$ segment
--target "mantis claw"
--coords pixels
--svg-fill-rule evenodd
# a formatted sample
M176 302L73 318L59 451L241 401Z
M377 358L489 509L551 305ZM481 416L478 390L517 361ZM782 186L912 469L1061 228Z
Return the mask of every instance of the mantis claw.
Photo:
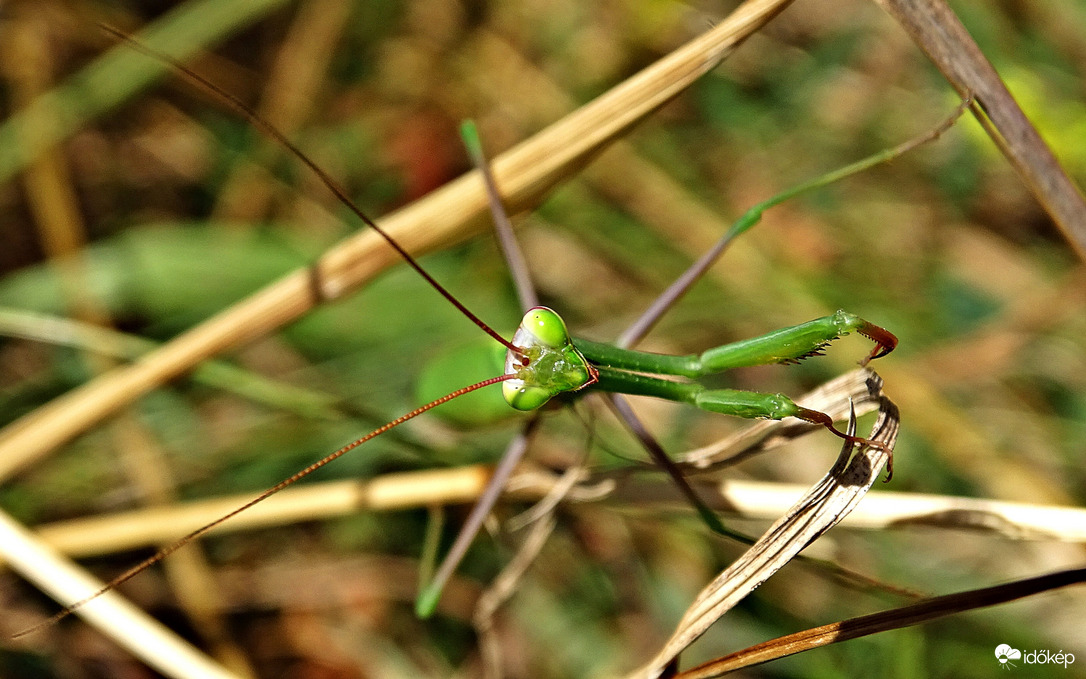
M870 361L884 356L888 354L896 348L898 340L894 334L883 328L863 320L863 324L855 331L873 341L876 345L869 355L860 362L860 367L865 367Z
M793 415L799 419L823 426L835 435L845 440L850 445L868 446L879 449L887 453L888 457L887 464L887 476L884 482L889 482L893 474L893 448L885 443L838 430L834 425L831 417L825 413L800 407L798 414Z

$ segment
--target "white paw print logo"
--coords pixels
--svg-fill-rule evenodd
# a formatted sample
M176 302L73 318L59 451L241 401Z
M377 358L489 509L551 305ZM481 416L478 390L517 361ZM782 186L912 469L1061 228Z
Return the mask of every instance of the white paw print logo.
M1020 650L1013 648L1007 644L1001 644L995 648L995 655L1001 666L1004 670L1015 665L1009 661L1019 659L1023 656Z

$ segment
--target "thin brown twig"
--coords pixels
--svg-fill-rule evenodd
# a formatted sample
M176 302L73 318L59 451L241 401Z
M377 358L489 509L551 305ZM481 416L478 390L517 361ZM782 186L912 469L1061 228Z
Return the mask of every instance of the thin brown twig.
M1086 582L1086 567L1058 572L996 586L936 597L915 604L817 627L764 642L706 663L676 675L673 679L712 679L742 668L748 667L816 648L877 633L915 625L954 614L1004 603L1056 589Z

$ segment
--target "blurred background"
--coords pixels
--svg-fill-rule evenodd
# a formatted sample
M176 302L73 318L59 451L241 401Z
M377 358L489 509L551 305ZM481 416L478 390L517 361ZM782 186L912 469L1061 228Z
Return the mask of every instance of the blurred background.
M6 117L49 91L64 140L47 152L25 153L27 127L4 125L0 153L0 423L7 425L124 360L99 334L68 341L34 311L163 343L300 265L360 227L307 173L220 102L177 76L143 88L131 74L148 58L124 47L110 63L110 105L98 113L69 83L116 44L95 22L135 31L182 10L196 23L236 21L215 44L194 44L188 65L269 116L376 217L404 205L471 168L456 132L460 120L475 118L491 156L507 149L712 26L734 7L722 2L285 2L251 3L243 20L239 3L55 2L7 2L0 9L0 49ZM1086 317L1082 264L977 125L966 119L933 144L766 214L641 346L654 352L693 352L846 309L894 331L902 344L876 366L903 415L892 490L1080 506L1086 493ZM922 133L955 108L954 92L890 18L872 3L799 1L711 73L516 223L544 303L562 312L576 335L612 339L746 208L800 182ZM168 501L262 489L418 403L417 385L427 363L477 339L479 332L403 266L364 289L224 358L256 382L247 398L208 381L181 378L3 483L0 506L32 526ZM511 558L517 538L479 538L439 616L419 622L412 609L426 510L350 516L215 538L197 548L226 617L205 626L184 613L168 582L191 577L155 569L123 590L156 616L264 677L473 676L480 664L470 620L473 596ZM607 502L562 508L556 533L498 621L507 674L516 677L612 675L650 656L704 583L742 551L711 536L689 510L608 506ZM1086 653L1081 594L1062 592L800 655L759 668L759 676L990 676L996 644ZM1004 2L955 8L1079 186L1086 182L1085 9L1075 4ZM1081 564L1081 545L1013 541L987 534L913 528L876 533L836 530L816 545L817 554L896 586L943 594ZM890 607L896 600L850 591L811 567L790 565L722 620L683 657L688 665L785 633ZM469 427L426 417L322 469L316 481L494 461L520 424L518 419ZM80 621L70 620L0 654L5 676L154 676ZM508 334L521 315L492 238L486 236L422 258L423 265L488 322ZM798 395L853 367L870 345L847 337L822 359L730 372L724 385ZM736 478L813 483L837 455L834 437L816 434L728 472ZM637 408L672 453L710 443L747 423L640 400ZM556 413L529 455L558 469L583 455L587 435L580 418ZM4 574L4 615L29 625L55 609L14 575ZM600 417L592 460L600 469L630 464L612 453L641 457L608 417ZM129 552L84 560L101 577L113 576L152 552ZM148 488L148 469L169 469L168 487ZM444 528L450 541L468 508L453 507ZM756 534L767 524L736 522Z

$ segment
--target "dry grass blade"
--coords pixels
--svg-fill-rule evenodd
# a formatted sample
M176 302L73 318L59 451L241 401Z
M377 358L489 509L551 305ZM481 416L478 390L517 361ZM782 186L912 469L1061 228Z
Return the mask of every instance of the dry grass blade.
M216 531L226 533L352 515L360 511L395 511L410 508L467 503L476 500L490 479L490 466L480 465L454 468L389 474L367 481L344 480L315 483L286 490ZM925 494L871 491L864 504L842 519L842 525L860 529L906 528L919 526L990 532L1013 540L1058 540L1068 542L1086 542L1086 510L1075 507L1052 506ZM71 557L85 557L147 547L198 528L249 499L247 493L65 521L35 527L38 535L46 543ZM699 492L718 511L749 519L772 519L783 514L806 489L798 484L726 480L711 489L699 484ZM593 502L607 499L616 504L642 508L682 502L672 488L665 485L666 497L643 485L624 484L613 493L614 481L607 480L595 486L576 486L561 495L566 502ZM523 465L515 472L506 491L506 499L535 500L549 497L564 481L551 472ZM514 531L526 522L517 516L509 525ZM541 517L534 509L523 518L538 521ZM549 511L553 504L547 500L543 510Z
M157 386L189 370L203 360L267 334L313 309L312 274L305 269L288 275L187 332L134 365L113 370L9 425L0 435L0 479L13 474ZM790 4L785 0L757 0L746 3L716 27L493 161L494 173L510 208L521 209L534 204L546 191L584 165L605 146L715 66L736 46ZM410 252L421 253L468 237L480 228L487 204L481 178L475 171L380 221L382 226ZM346 294L397 261L393 252L373 234L365 231L330 249L319 262L323 293L331 298Z
M1011 162L1034 195L1061 229L1065 237L1082 259L1086 259L1086 199L1025 115L993 67L956 16L943 0L877 0L885 9L896 18L960 93L974 92L990 122L978 116L992 138Z
M725 613L852 510L874 483L889 458L888 450L866 446L853 456L853 446L846 444L832 469L745 553L702 590L680 621L671 637L653 659L628 676L632 678L656 678L674 662L683 651ZM897 408L889 399L882 397L879 414L870 438L892 448L896 440L899 422ZM849 433L855 433L855 417L850 420Z
M72 347L103 356L126 361L135 361L158 346L152 341L112 329L51 315L0 307L0 336L16 337L58 346ZM281 380L275 380L244 369L225 361L205 361L190 374L190 380L228 391L268 406L324 419L336 419L349 406L333 396L293 385Z
M821 626L759 644L675 675L675 679L711 679L736 670L826 645L914 625L956 613L1004 603L1059 588L1086 582L1086 569L1075 569L1050 574L997 586L937 597L904 607Z
M879 530L888 529L937 528L984 533L1011 540L1038 541L1086 542L1086 509L1079 507L1035 504L946 495L884 491L872 491L867 495L864 503L842 520L841 525L856 529ZM752 481L724 480L718 485L718 497L707 496L707 500L720 511L732 512L747 518L762 518L778 516L806 490L802 485Z
M364 509L372 511L393 511L407 508L470 502L477 499L489 481L492 472L488 466L478 465L453 469L389 474L370 481L339 481L299 486L282 492L257 505L215 531L230 532L352 514ZM164 540L173 540L218 518L253 498L249 493L75 520L37 528L43 539L68 555L85 556L149 546ZM537 484L532 491L520 491L516 496L539 497L542 489ZM4 557L3 545L0 545L0 557Z
M77 611L80 616L166 676L189 678L229 678L237 676L216 663L161 624L114 592L108 592ZM61 602L77 601L101 589L103 584L44 544L5 513L0 512L0 545L10 566Z

